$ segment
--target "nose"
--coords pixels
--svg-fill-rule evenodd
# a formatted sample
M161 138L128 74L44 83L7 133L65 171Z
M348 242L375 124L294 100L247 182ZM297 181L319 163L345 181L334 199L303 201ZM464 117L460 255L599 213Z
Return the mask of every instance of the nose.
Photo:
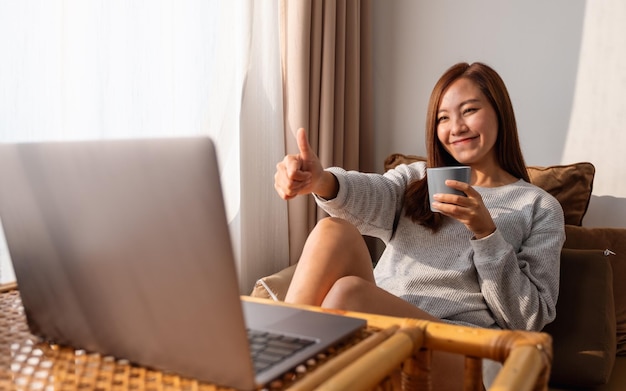
M452 135L456 135L461 134L469 130L462 116L455 116L452 121L451 125L451 133Z

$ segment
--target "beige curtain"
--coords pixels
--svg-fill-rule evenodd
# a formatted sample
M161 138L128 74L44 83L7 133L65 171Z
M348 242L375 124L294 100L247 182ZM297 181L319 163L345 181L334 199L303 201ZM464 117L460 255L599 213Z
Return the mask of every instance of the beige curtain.
M281 53L283 76L284 113L286 153L297 153L294 132L301 127L307 128L309 140L325 167L334 166L363 171L374 171L372 100L371 71L371 43L370 0L281 0ZM322 214L316 207L311 197L300 197L290 201L288 206L290 263L295 263L300 255L306 237Z

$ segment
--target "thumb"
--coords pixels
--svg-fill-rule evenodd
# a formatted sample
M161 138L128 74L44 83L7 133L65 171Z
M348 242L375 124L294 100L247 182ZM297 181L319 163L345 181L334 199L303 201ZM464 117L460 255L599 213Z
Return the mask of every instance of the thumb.
M300 156L303 161L307 161L311 160L312 156L311 146L308 141L306 132L304 128L299 128L296 135L297 142L298 148L300 152Z

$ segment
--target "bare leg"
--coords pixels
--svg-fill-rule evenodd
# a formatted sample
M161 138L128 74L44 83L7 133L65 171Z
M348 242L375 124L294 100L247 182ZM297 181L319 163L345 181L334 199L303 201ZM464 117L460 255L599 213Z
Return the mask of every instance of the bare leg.
M383 290L375 285L371 260L367 247L359 231L351 224L341 219L327 218L320 221L308 237L285 299L286 302L315 305L332 308L401 317L409 317L437 321L442 321L404 300ZM433 352L432 367L433 390L461 390L463 385L463 356L441 352Z
M357 276L366 281L374 283L372 264L369 252L360 232L351 224L342 219L334 218L325 218L318 223L307 239L297 267L285 298L286 302L302 304L321 305L327 294L336 281L345 276Z
M298 303L320 305L324 307L401 317L424 319L431 321L442 321L404 300L376 286L374 280L370 255L360 233L351 224L339 219L329 218L320 221L307 240L285 301ZM462 356L443 352L433 352L432 367L433 390L461 390L463 385L463 370L464 364Z

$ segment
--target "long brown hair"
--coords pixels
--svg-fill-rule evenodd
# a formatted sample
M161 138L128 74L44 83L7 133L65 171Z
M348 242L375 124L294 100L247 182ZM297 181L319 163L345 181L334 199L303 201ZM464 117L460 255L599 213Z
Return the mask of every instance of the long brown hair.
M436 83L429 100L426 122L427 167L436 167L461 165L444 148L437 136L437 114L442 97L449 86L455 81L461 78L465 78L475 83L493 107L498 120L498 136L494 146L497 162L500 167L512 175L530 182L521 150L513 107L505 84L495 70L485 64L477 62L472 64L464 63L459 63L449 68ZM415 222L437 232L441 224L441 217L439 213L433 213L430 209L426 177L410 183L405 192L405 214Z

